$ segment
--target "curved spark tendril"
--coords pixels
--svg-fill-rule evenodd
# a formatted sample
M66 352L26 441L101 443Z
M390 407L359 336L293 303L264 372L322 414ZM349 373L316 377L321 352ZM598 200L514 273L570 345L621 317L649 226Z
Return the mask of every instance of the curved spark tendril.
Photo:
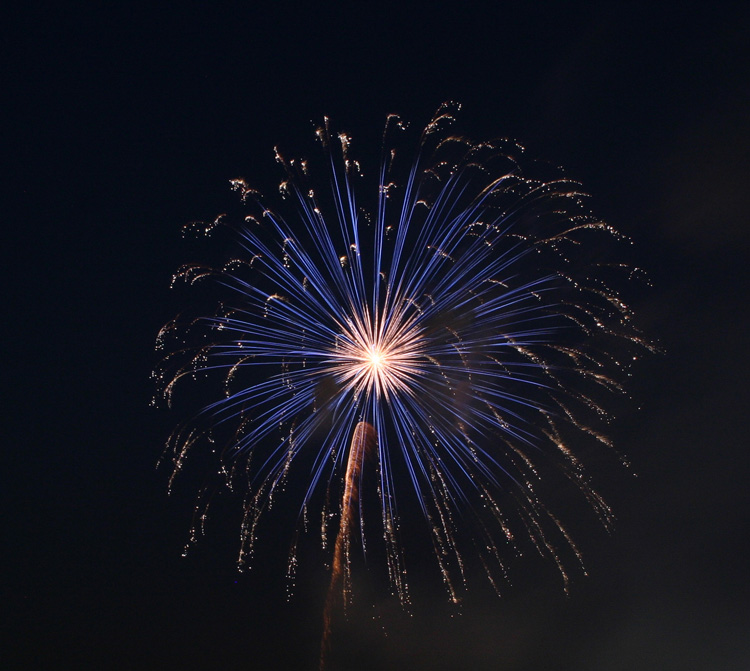
M557 564L567 589L564 547L580 560L580 554L568 531L536 494L546 480L559 473L583 495L606 527L613 513L592 485L577 452L612 445L601 429L608 419L607 397L622 392L621 382L635 351L652 348L632 326L632 313L617 289L633 275L632 267L602 260L602 240L623 240L617 231L588 212L580 185L560 176L541 181L524 175L518 161L524 149L508 140L474 143L448 132L457 105L445 104L422 132L415 160L401 168L394 140L406 127L395 115L387 119L380 167L371 185L352 156L349 136L333 136L327 119L317 133L329 182L317 183L314 166L275 154L286 175L281 185L282 210L275 212L242 178L231 182L250 212L237 224L224 214L211 223L192 226L207 232L227 225L235 233L243 252L222 267L183 266L174 278L191 283L215 277L225 296L215 315L170 323L159 333L158 344L169 351L154 376L169 403L178 382L201 374L221 376L226 394L176 431L168 443L176 476L195 444L232 429L217 460L227 486L246 491L239 563L244 566L253 554L259 520L295 476L285 495L299 506L300 527L308 529L310 509L320 505L322 545L329 546L330 519L340 518L334 553L333 583L342 577L346 594L353 518L364 523L367 470L379 505L380 530L392 589L406 605L409 601L401 528L402 518L417 509L425 519L443 581L454 602L466 583L466 547L474 549L493 587L499 592L507 555L520 552L523 537ZM193 539L203 530L210 491L199 496ZM372 468L361 468L365 439L370 443ZM291 577L297 564L296 535L288 563ZM341 501L341 510L332 512L329 501Z

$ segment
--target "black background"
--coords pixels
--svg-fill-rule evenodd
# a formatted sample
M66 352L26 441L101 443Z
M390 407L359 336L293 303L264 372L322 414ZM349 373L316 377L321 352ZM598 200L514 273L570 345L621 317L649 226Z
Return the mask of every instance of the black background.
M589 2L520 8L521 3L406 4L222 4L184 2L178 5L27 6L3 20L4 271L3 459L2 667L11 668L303 669L316 668L326 576L319 557L311 556L291 603L284 598L284 533L273 534L253 573L235 572L236 531L229 511L190 557L181 558L194 494L187 486L166 497L167 471L154 469L174 416L149 407L154 335L183 304L167 290L171 274L189 255L178 234L185 221L213 217L234 202L227 180L243 174L254 184L274 184L279 177L271 149L277 143L293 154L310 149L313 126L324 114L353 135L362 159L377 160L378 138L386 113L395 112L421 126L444 99L463 102L458 128L474 137L512 136L526 145L531 155L564 165L593 195L593 209L634 239L634 257L650 271L655 287L636 296L642 326L667 350L637 367L631 388L642 410L623 413L612 432L639 474L607 485L620 522L612 536L594 530L582 543L589 576L577 575L566 598L552 569L529 562L499 601L477 589L458 610L448 608L438 580L410 618L381 593L362 597L335 634L333 663L350 669L750 669L750 594L746 573L750 511L747 435L748 231L750 160L749 11L740 4L710 3L699 12Z

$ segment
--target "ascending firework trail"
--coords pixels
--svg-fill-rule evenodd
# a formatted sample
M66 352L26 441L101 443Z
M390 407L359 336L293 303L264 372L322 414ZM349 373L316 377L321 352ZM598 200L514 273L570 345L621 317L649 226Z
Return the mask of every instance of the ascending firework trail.
M341 514L339 528L335 544L330 583L323 619L323 632L321 644L320 663L321 671L325 668L325 659L330 648L331 618L340 593L345 606L350 595L350 570L349 555L354 517L358 509L359 497L359 487L362 465L375 442L374 428L365 422L359 422L355 428L350 447L345 477L344 491L341 503Z

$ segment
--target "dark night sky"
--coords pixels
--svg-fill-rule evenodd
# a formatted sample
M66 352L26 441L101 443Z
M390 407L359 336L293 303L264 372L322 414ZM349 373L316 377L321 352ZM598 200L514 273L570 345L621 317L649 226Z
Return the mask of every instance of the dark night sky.
M255 572L240 576L234 570L236 543L230 506L190 558L181 558L194 494L187 486L166 497L167 471L153 468L175 416L149 407L155 332L183 305L167 290L171 273L188 258L179 230L188 220L212 217L234 202L227 180L240 175L274 184L273 144L304 152L311 146L312 124L326 113L364 145L376 142L386 114L394 111L421 125L444 99L464 103L458 127L473 137L514 136L534 155L563 165L592 192L594 209L634 239L634 257L651 272L654 288L636 295L642 325L667 351L638 368L631 388L642 410L625 412L612 431L639 474L606 484L620 521L611 537L594 529L582 543L590 575L575 577L570 598L564 596L552 569L530 562L501 601L476 591L453 618L439 583L409 619L382 596L359 601L336 637L336 663L351 669L474 669L499 670L750 669L750 592L747 576L750 524L750 458L747 447L750 166L750 11L739 4L710 3L700 13L580 2L564 9L519 9L519 3L466 3L443 13L432 3L404 7L317 3L300 12L281 2L259 10L250 2L209 9L210 3L182 3L170 9L139 9L131 2L100 9L37 5L4 20L3 72L4 220L6 287L4 452L0 480L3 501L2 668L315 669L326 578L314 556L292 603L285 602L284 558L271 541Z

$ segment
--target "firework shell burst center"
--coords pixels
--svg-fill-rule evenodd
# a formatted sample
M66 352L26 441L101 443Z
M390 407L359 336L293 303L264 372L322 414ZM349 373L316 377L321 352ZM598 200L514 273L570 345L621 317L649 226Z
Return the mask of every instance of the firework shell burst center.
M510 561L528 547L555 562L567 588L569 559L580 564L581 556L569 530L544 501L545 483L562 481L608 527L613 516L585 467L583 456L606 450L619 460L605 431L633 359L652 346L639 333L622 293L642 272L611 256L627 239L591 213L580 185L543 164L523 165L524 149L508 139L475 143L450 131L457 105L444 104L419 136L393 114L386 121L379 167L368 172L353 158L350 137L332 134L328 120L318 129L318 162L275 156L285 175L274 207L243 179L232 180L245 212L189 225L186 230L201 233L227 229L242 251L219 267L186 264L176 273L174 283L208 282L216 294L216 312L173 320L159 333L158 346L165 354L155 373L160 397L171 403L175 388L203 374L220 376L217 399L176 429L165 453L174 466L171 484L193 450L214 451L220 478L200 491L191 541L202 534L212 490L224 486L245 496L239 560L245 566L253 555L260 521L281 494L299 510L299 525L290 531L289 574L294 574L300 535L316 527L326 549L338 531L346 582L355 527L364 553L367 538L378 539L394 592L408 604L407 552L401 528L405 518L421 518L449 597L456 601L470 579L468 565L475 563L499 593ZM370 508L377 511L379 531L362 529ZM345 497L357 491L356 508Z
M347 332L344 328L343 343L338 342L334 354L335 363L331 371L341 383L358 395L365 391L387 402L397 393L405 393L410 387L410 377L419 376L420 348L420 338L418 328L403 328L394 333L374 334L371 326L364 331Z

